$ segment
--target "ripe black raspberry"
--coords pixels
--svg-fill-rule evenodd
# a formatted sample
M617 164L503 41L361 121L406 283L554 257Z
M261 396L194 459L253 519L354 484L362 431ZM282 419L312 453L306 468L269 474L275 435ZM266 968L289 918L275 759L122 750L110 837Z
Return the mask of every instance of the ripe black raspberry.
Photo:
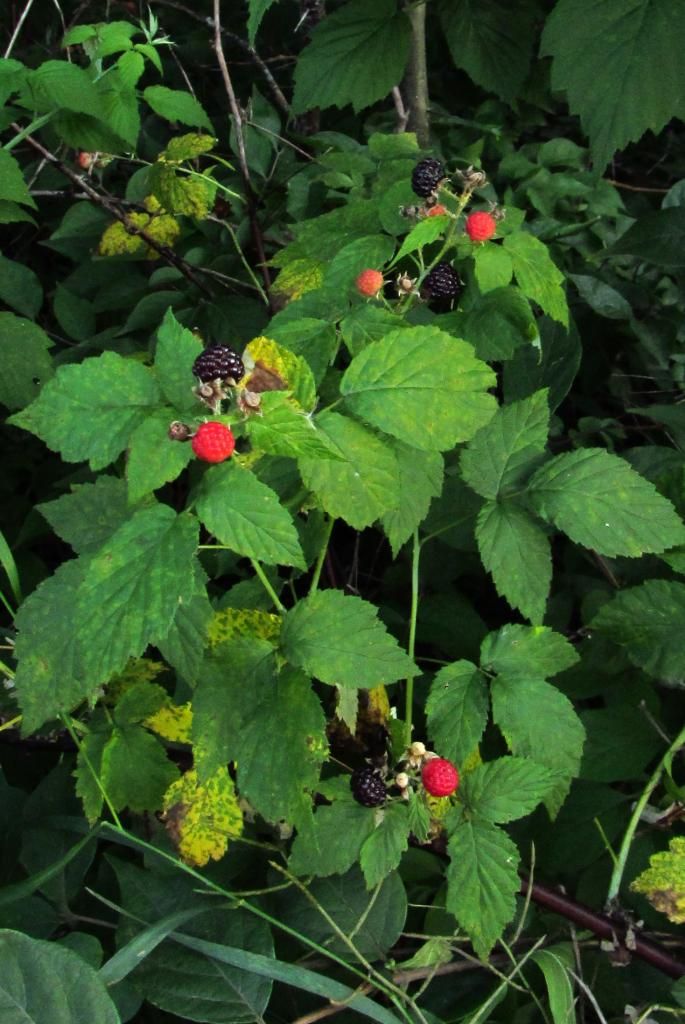
M462 288L458 275L449 262L439 262L424 279L423 286L429 293L431 298L454 298L458 296Z
M243 361L235 351L228 347L220 345L213 345L204 350L196 359L192 368L194 373L203 383L218 380L224 380L231 378L238 382L244 375L245 371Z
M359 803L367 807L376 807L383 803L386 797L386 787L380 775L371 766L354 771L350 780L350 786L354 799Z
M445 169L442 163L438 160L434 158L425 158L418 163L413 170L411 182L414 193L423 198L428 198L437 188L439 184L446 176Z

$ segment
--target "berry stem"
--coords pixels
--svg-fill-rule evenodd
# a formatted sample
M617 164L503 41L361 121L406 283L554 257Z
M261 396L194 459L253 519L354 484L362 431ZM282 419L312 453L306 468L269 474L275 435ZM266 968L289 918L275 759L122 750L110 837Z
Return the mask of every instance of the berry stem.
M414 657L419 597L419 565L421 545L419 539L418 529L415 529L413 535L411 580L411 604L409 626L408 655L413 661ZM413 709L414 681L413 676L407 678L405 693L405 745L410 746L412 739L413 721L412 723Z
M321 574L327 551L335 521L335 517L330 517L326 524L326 529L318 555L311 582L309 592L311 596L318 588Z
M256 559L250 558L250 561L254 570L271 599L274 605L280 614L286 614L286 607L283 605L260 564Z

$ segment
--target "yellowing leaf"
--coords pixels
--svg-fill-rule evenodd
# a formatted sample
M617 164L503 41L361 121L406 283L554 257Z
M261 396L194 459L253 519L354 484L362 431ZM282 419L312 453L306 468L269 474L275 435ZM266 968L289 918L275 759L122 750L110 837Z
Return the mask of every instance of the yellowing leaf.
M123 694L136 684L152 682L159 674L165 671L166 666L161 662L145 658L131 658L122 672L112 677L107 686L107 703L117 703Z
M630 887L633 891L644 894L653 906L668 917L674 923L681 924L685 923L685 837L679 837L671 840L668 851L657 853L650 857L650 867L631 883Z
M190 702L182 705L167 704L145 720L143 724L168 742L191 743L192 713Z
M307 293L320 287L323 281L324 273L324 264L314 259L303 257L294 260L282 269L275 283L274 290L278 293L285 296L290 300L295 300Z
M241 386L253 392L288 390L305 411L312 410L316 400L316 388L311 370L304 359L267 337L261 336L249 342L243 354L243 359L246 369L246 375L241 382Z
M256 637L276 644L280 633L281 623L280 616L259 610L226 608L214 614L207 631L207 638L210 649L227 640L231 640L237 637Z
M225 854L229 840L241 836L243 828L243 820L233 783L226 768L222 766L202 785L198 784L197 772L193 769L187 772L167 790L164 799L164 806L166 826L184 861L199 868L206 865L210 859L219 860Z
M384 724L387 720L390 713L390 705L386 688L382 684L368 691L368 715L370 720Z
M167 214L152 217L147 213L134 212L127 215L125 224L118 220L105 229L98 247L99 254L103 256L132 255L144 255L149 259L158 258L158 253L148 246L136 231L143 230L159 244L172 247L180 233L180 227L175 218Z

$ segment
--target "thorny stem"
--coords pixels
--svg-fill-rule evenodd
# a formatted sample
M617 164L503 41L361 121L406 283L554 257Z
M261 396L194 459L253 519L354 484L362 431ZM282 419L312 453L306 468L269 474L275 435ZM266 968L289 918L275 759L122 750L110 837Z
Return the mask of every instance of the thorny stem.
M421 545L417 528L413 534L411 581L411 604L409 626L408 655L413 661L415 652L415 645L419 598L419 566ZM406 679L405 699L405 745L410 746L412 739L412 732L413 726L412 722L413 710L414 679L412 675Z

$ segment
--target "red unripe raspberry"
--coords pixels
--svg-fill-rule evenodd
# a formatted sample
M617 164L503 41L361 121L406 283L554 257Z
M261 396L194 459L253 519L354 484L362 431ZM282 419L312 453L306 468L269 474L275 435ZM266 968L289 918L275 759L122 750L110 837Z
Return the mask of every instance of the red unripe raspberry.
M432 217L446 214L447 210L445 206L441 204L437 204L429 209L427 216Z
M481 211L470 214L467 218L465 224L465 230L472 242L482 242L492 238L496 231L497 224L495 218L489 213Z
M366 297L375 297L384 285L383 275L379 271L371 269L365 269L357 277L355 283L357 291L362 295Z
M427 793L436 797L448 796L455 792L459 784L459 775L457 769L449 760L441 758L432 758L425 763L422 772L422 782Z
M235 440L230 428L223 424L215 421L210 421L201 424L192 439L192 449L201 460L213 463L220 463L231 456L235 447Z
M78 151L75 160L76 164L83 170L89 170L92 166L96 159L95 154L85 151Z

